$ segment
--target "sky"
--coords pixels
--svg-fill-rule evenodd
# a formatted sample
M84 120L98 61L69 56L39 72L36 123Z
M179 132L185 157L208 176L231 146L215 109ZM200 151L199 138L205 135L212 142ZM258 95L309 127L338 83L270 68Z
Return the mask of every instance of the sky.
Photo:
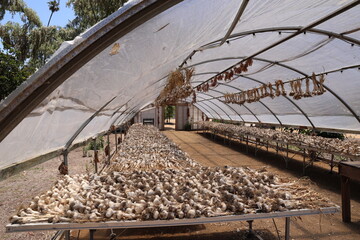
M59 11L54 13L52 19L50 23L50 25L54 25L64 27L68 22L74 18L74 14L72 9L67 7L66 8L66 4L67 0L60 0L60 9ZM32 8L38 15L40 18L44 26L46 26L51 13L49 9L48 10L48 6L47 2L50 0L24 0L28 7ZM21 24L20 17L15 15L13 18L11 14L7 13L4 18L0 23L4 25L7 21L11 21L20 22Z

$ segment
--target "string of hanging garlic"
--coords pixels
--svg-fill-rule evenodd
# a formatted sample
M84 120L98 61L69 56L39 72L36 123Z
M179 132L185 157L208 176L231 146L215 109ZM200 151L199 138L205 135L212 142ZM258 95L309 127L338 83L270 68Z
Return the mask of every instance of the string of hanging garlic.
M342 154L346 154L356 156L360 156L360 141L357 139L350 139L342 140L335 138L326 138L319 136L311 136L294 132L281 132L276 130L253 127L241 126L230 124L219 123L204 121L200 122L196 122L197 126L201 129L207 129L216 133L225 135L235 139L240 139L241 136L248 135L254 136L258 138L267 139L271 139L282 142L286 143L293 144L300 146L305 146L317 149L321 152L325 151Z
M250 58L234 66L229 70L217 75L206 82L197 86L196 90L200 92L207 92L209 89L209 87L215 87L217 86L219 81L231 82L236 74L238 75L242 73L246 73L248 71L248 67L252 66L253 62L252 58Z
M330 206L326 199L303 187L299 195L295 182L289 182L264 171L257 171L249 168L233 167L218 168L202 167L195 167L176 170L172 169L145 171L114 172L85 175L65 176L56 183L54 187L46 193L33 199L28 207L20 209L17 215L11 218L11 223L58 222L85 222L90 221L94 222L112 220L142 220L175 219L219 216L233 214L243 214L261 212L285 211L290 209L317 208ZM302 196L311 196L315 199L302 198ZM317 200L315 204L309 200Z
M286 96L286 90L285 92L284 82L281 80L277 80L275 83L275 94L274 91L273 83L263 84L259 87L247 90L240 93L228 93L224 94L224 102L229 103L242 105L246 102L249 103L256 102L263 98L268 97L272 98L282 96ZM316 75L313 73L311 78L314 88L312 92L310 92L310 80L306 77L306 90L304 93L302 90L302 79L297 79L287 82L290 86L291 90L288 96L292 96L295 100L299 100L303 97L309 97L317 95L321 95L326 91L323 85L325 79L323 74L319 75L319 80L316 79Z
M171 141L154 126L138 124L134 124L129 129L126 137L121 144L115 160L110 167L113 170L122 172L125 171L131 171L135 169L140 170L165 169L169 168L172 169L179 169L187 167L194 167L199 165L189 157L185 152L181 151L177 145Z
M172 72L168 75L167 82L164 88L159 95L155 101L155 104L158 106L169 104L175 104L178 100L186 98L193 94L193 103L196 99L195 92L191 85L190 80L194 73L194 68L187 68L182 70L178 69Z
M225 103L240 104L256 102L263 98L268 97L274 98L275 96L286 95L283 82L280 80L276 80L275 85L276 89L274 94L273 84L272 83L264 84L262 86L248 90L246 90L240 93L230 93L224 94L225 102L224 100Z

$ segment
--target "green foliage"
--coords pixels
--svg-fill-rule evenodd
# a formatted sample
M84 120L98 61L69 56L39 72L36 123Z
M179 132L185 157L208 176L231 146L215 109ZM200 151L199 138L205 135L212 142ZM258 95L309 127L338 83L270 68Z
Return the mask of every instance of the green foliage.
M299 133L301 134L308 135L312 135L313 131L314 130L308 129L299 129Z
M54 12L56 12L60 10L59 5L60 4L59 1L61 0L56 1L58 0L53 0L48 2L47 1L49 9L51 12L48 22L47 26L49 26L51 21L52 15L53 17Z
M104 148L104 140L102 136L100 136L96 138L96 145L94 143L94 141L90 141L85 148L85 150L94 150L94 145L95 147L96 146L96 150L99 150Z
M37 69L43 66L53 53L58 49L62 42L74 39L79 34L96 23L114 12L126 2L126 0L108 0L104 1L82 0L68 0L67 6L73 8L75 13L76 18L64 28L53 26L49 26L53 13L59 11L59 0L52 0L48 1L49 10L51 13L47 26L43 26L36 12L27 6L23 0L1 0L0 7L0 20L4 19L5 13L9 13L13 15L19 14L22 22L22 24L10 21L0 25L0 39L3 45L1 52L1 91L1 99L3 99ZM4 62L10 61L8 67Z
M128 0L108 0L104 1L82 0L68 0L66 4L68 7L72 7L74 11L76 16L74 20L67 26L73 28L77 30L76 33L81 33L101 20L105 18L111 14L119 9Z
M33 70L28 68L27 66L24 67L20 65L16 58L8 54L2 53L0 51L0 100L4 99L7 96L13 91L15 90L17 86L18 86L29 77Z
M165 109L165 118L167 121L167 122L171 121L169 120L174 117L175 113L175 106L166 106Z
M53 1L49 1L47 2L48 4L49 9L52 13L55 12L59 11L60 7L59 9L59 2L55 0L51 0Z
M1 1L0 10L0 21L4 18L6 11L10 12L12 15L19 14L22 21L23 21L24 25L28 25L28 27L41 26L42 26L42 24L39 17L36 13L35 11L30 8L29 9L23 0L3 0Z
M337 138L343 140L344 140L345 136L344 138L344 134L331 132L319 132L318 131L317 136L319 136L327 138Z
M190 131L192 128L191 124L189 122L186 122L185 126L184 124L184 130L186 131Z

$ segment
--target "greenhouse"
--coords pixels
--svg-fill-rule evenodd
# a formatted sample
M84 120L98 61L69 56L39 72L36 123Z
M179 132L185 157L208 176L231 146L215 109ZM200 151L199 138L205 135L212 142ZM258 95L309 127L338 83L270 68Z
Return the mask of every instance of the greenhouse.
M359 239L360 200L359 189L360 155L360 0L301 1L217 0L133 0L71 41L64 42L48 61L3 101L0 106L0 179L4 182L35 167L56 159L60 173L48 187L25 201L23 208L13 212L6 228L6 232L57 231L53 239L130 239L152 238L157 239L214 239L239 237L245 228L249 238L268 239L310 239ZM75 174L72 168L75 151L90 160L85 172ZM169 130L165 117L168 106L175 106L175 130ZM332 219L323 224L317 219L325 214L331 214ZM188 234L171 230L175 226L190 228ZM122 229L143 229L138 236L133 232L121 234ZM161 228L165 235L160 237L146 231ZM276 230L263 231L257 222L267 221L265 225ZM101 237L106 229L112 229L110 238ZM312 215L304 222L293 220L305 215ZM293 235L290 231L290 224L296 228ZM220 229L212 233L211 228Z

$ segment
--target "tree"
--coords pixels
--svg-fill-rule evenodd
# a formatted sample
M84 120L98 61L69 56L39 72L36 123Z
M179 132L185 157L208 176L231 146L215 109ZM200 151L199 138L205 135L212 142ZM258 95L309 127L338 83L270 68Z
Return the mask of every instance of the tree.
M76 29L75 36L84 31L88 28L94 25L101 20L105 18L120 8L128 0L107 0L103 1L83 0L68 0L66 4L68 7L72 7L74 11L76 16L74 20L66 26Z
M175 114L175 107L173 106L166 106L165 109L165 118L167 121L168 123L172 117L173 118Z
M11 55L0 52L0 100L4 99L7 96L13 91L15 90L18 85L19 85L29 77L33 71L33 69L31 69L27 66L21 66L15 57Z
M1 50L1 55L2 61L0 65L0 72L7 74L1 76L1 100L6 96L37 69L43 66L50 57L59 47L63 41L71 40L85 30L104 18L111 14L124 4L128 0L106 0L102 1L84 0L68 0L67 6L72 6L76 17L64 28L53 26L49 26L54 12L59 11L59 0L52 0L47 2L51 13L48 22L47 26L43 26L36 12L27 6L23 0L1 0L0 7L0 21L4 18L6 12L14 15L19 13L22 24L10 21L4 24L0 24L0 36L3 46ZM12 66L6 66L6 61L10 61Z
M56 12L60 10L59 5L59 1L53 0L51 1L49 1L48 4L49 9L51 12L48 22L47 26L49 26L50 22L54 12Z

